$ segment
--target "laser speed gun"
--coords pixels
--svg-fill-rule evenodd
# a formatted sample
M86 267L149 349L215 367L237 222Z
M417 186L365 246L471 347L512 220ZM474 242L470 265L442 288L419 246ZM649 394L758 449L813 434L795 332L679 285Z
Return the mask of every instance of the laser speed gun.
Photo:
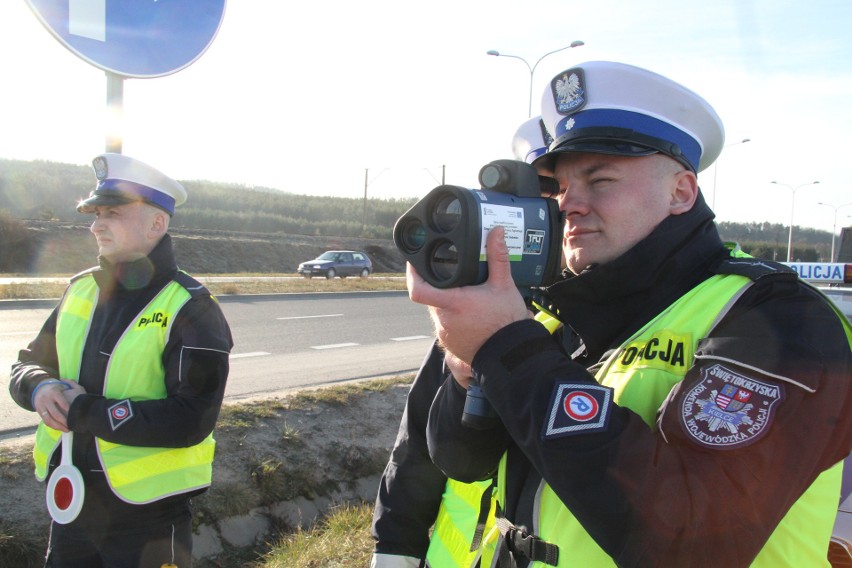
M548 197L559 191L555 179L539 176L534 167L522 161L496 160L484 166L479 173L480 190L450 185L442 185L435 188L402 215L395 225L393 235L395 244L405 258L428 283L441 289L483 283L488 277L485 246L487 233L498 224L504 227L513 280L523 295L531 288L545 286L557 280L561 269L562 216L555 200Z

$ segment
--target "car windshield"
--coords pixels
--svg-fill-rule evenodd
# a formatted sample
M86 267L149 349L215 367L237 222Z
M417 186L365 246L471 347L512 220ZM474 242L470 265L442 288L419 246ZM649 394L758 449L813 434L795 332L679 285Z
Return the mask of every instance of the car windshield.
M318 257L317 256L317 260L337 260L339 253L335 252L327 251L329 252L325 252Z

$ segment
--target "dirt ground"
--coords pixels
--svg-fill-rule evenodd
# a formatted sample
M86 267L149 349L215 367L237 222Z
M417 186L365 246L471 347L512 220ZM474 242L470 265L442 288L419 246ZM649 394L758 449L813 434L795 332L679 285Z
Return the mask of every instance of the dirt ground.
M379 477L386 463L395 438L411 377L395 377L282 394L277 396L228 404L224 406L214 434L217 444L212 488L194 501L197 528L196 554L220 566L237 565L226 559L260 553L276 533L307 526L330 507L343 502L371 502L375 498ZM0 525L7 523L27 534L37 550L44 550L49 522L44 503L44 487L32 477L31 437L0 440Z

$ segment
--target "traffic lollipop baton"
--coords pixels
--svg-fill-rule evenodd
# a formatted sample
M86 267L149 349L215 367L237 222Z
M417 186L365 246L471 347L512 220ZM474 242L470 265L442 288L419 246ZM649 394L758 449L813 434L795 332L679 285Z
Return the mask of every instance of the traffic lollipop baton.
M61 524L68 524L76 518L82 509L85 493L84 483L81 473L72 463L71 455L73 439L73 432L64 432L61 436L61 463L51 475L47 486L46 497L48 512L54 521Z

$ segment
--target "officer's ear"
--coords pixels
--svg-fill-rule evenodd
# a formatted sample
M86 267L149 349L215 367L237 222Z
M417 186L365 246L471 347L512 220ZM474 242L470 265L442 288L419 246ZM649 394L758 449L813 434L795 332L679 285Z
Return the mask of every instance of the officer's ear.
M696 174L690 170L686 169L681 169L672 173L671 188L670 215L679 215L690 211L694 205L699 191Z
M166 212L156 207L150 207L153 211L150 220L150 226L149 233L152 239L159 239L168 231L170 217Z

